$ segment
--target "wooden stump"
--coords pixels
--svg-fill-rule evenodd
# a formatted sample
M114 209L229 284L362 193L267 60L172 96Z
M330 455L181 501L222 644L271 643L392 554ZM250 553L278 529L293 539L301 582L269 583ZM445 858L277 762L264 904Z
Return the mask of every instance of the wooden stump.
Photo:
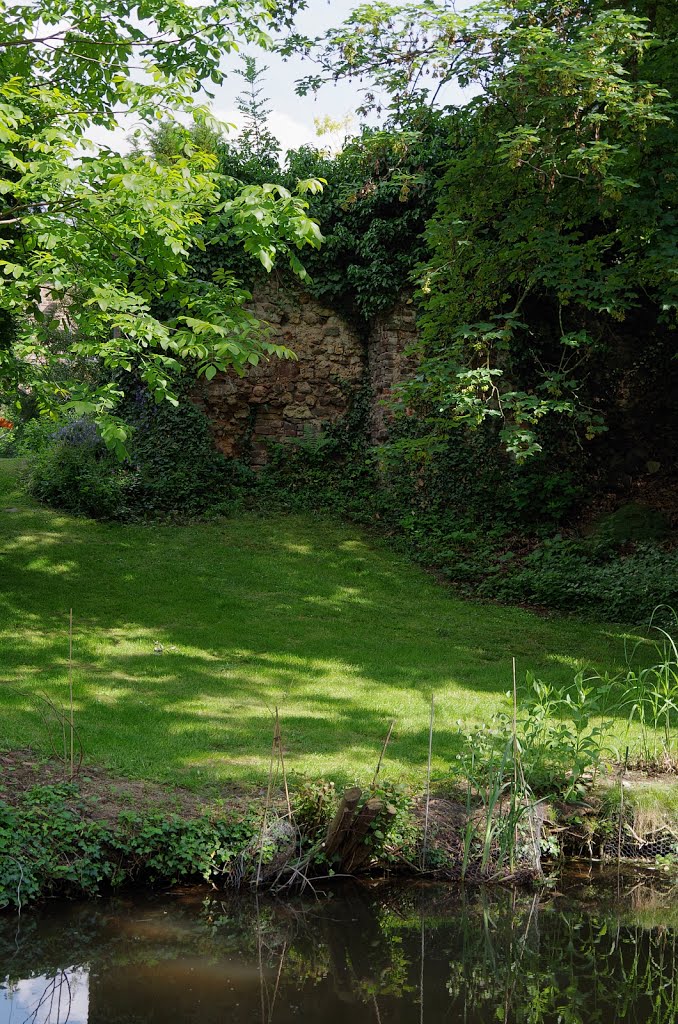
M343 845L351 828L356 809L362 795L362 790L357 786L346 789L338 809L332 822L329 827L324 844L324 853L329 860Z
M355 818L354 823L345 845L341 852L341 870L350 874L356 864L368 859L364 856L366 849L369 856L369 849L365 841L370 826L379 816L384 806L383 801L377 798L367 800Z

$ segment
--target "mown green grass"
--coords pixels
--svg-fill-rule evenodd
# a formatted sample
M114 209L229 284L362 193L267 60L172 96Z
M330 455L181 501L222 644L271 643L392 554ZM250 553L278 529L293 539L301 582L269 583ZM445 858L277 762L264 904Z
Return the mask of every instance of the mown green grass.
M280 709L288 770L343 781L370 778L391 717L397 721L382 774L414 782L422 778L426 761L430 696L436 694L434 769L443 773L457 750L457 719L469 723L488 720L511 683L511 655L516 655L521 676L527 668L555 682L567 682L579 667L613 668L624 659L621 630L566 619L544 618L525 610L464 601L357 528L308 516L259 518L253 515L193 526L119 526L74 519L34 505L19 489L16 464L0 462L1 686L0 745L49 747L46 729L29 695L41 692L64 706L68 695L68 610L74 608L75 717L88 756L128 776L198 785L234 782L260 784L269 770L273 708Z

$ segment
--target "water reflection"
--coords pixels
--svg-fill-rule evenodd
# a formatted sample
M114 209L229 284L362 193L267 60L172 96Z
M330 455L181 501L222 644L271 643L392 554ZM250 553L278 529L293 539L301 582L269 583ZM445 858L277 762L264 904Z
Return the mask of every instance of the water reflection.
M89 975L86 969L75 967L68 967L58 970L51 976L40 975L11 982L7 979L0 989L0 1022L10 1024L67 1024L89 1024Z
M335 893L329 898L284 903L192 891L147 900L119 899L84 905L53 905L16 919L0 919L0 978L0 1024L122 1024L255 1022L278 1024L302 1020L349 1024L437 1024L441 1022L540 1024L671 1024L678 1019L678 890L667 877L652 873L609 879L571 877L564 891L534 894L501 890L464 893L447 886L363 886Z

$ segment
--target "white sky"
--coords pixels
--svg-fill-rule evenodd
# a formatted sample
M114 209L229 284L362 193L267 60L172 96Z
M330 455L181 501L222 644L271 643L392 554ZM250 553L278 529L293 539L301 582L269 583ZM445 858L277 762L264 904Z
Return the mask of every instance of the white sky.
M295 91L295 81L314 70L315 65L297 56L284 62L278 54L251 49L246 52L256 57L260 65L269 67L263 85L262 97L267 96L272 111L268 126L278 138L284 151L296 148L307 143L317 142L322 146L326 145L327 139L318 140L313 119L328 117L339 121L355 112L360 96L358 85L346 81L326 86L315 96L299 97ZM295 25L297 30L309 36L318 36L329 28L338 26L363 0L308 0L308 8L298 14ZM237 54L233 53L226 58L223 64L228 76L224 85L214 88L214 98L211 104L216 116L225 122L237 125L242 120L235 103L238 94L244 91L245 84L241 77L227 73L243 66ZM123 129L110 134L94 127L90 136L91 140L124 151L129 147L127 135L134 127L131 122ZM451 88L445 98L451 101L461 98L461 91ZM460 10L471 5L474 0L456 0L456 8Z
M270 128L279 139L284 150L295 148L309 142L318 141L313 119L328 116L339 121L355 113L360 97L359 86L348 81L327 85L315 96L299 97L294 90L296 80L314 71L315 65L299 57L284 61L275 53L248 51L258 58L259 63L269 67L263 86L265 95L271 98ZM320 35L330 28L339 26L353 10L367 0L308 0L308 7L297 16L295 26L297 30L311 37ZM243 89L244 82L237 76L231 76L221 87L213 105L217 116L228 122L237 123L240 116L235 105L235 98ZM460 89L449 89L445 97L450 103L462 97ZM454 5L458 11L470 7L476 0L456 0ZM229 59L231 66L240 66L236 55Z

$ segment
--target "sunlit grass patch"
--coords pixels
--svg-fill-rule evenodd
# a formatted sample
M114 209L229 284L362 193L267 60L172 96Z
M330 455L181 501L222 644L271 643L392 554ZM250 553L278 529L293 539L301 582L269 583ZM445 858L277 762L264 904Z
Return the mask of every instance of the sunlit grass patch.
M338 782L370 779L390 720L396 722L383 774L419 783L425 772L430 695L437 694L433 767L444 774L457 749L457 720L468 726L489 720L511 685L511 660L561 686L580 668L614 669L624 662L623 636L609 627L461 600L404 559L353 526L301 516L261 518L249 515L214 523L185 526L120 526L64 517L28 502L7 465L0 468L1 617L2 712L0 742L9 747L29 742L47 750L44 727L24 693L42 693L64 705L68 691L68 610L74 608L74 678L76 723L88 756L129 775L199 785L230 780L260 784L267 776L274 710L280 711L288 769L294 774L326 775Z

